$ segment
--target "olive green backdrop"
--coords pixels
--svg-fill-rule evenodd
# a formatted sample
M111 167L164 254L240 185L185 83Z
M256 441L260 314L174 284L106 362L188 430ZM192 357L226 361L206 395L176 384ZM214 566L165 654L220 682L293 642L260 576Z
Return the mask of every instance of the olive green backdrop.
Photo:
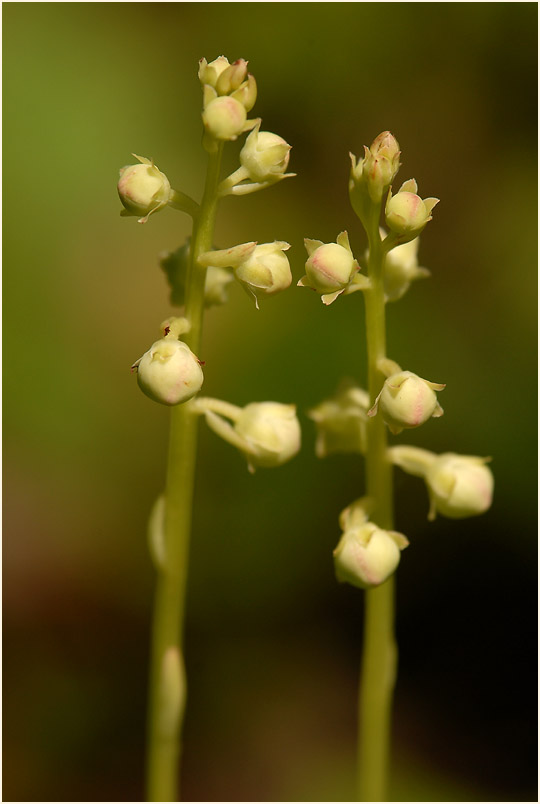
M366 242L347 201L348 151L358 154L382 129L391 129L403 147L401 181L414 175L423 195L442 198L421 242L420 262L433 273L388 310L390 356L422 376L448 384L441 399L446 415L395 440L436 449L492 456L497 491L492 511L476 520L426 522L426 491L417 479L396 473L397 525L412 541L398 571L400 674L396 695L392 795L396 800L536 800L536 74L536 3L122 3L4 3L4 800L141 800L142 794L148 636L154 578L145 543L145 519L163 484L168 412L139 393L128 367L149 347L171 307L156 255L179 245L189 232L187 216L167 209L144 226L118 216L117 171L137 153L153 157L177 187L200 199L204 171L197 62L202 57L248 58L260 91L254 114L293 145L291 167L299 176L251 197L225 200L219 211L216 245L287 240L295 283L304 270L303 236L329 241L346 228L359 258ZM314 431L305 411L331 393L344 374L365 381L362 294L349 295L326 310L314 294L294 287L255 309L239 287L232 288L230 305L208 312L201 358L205 360L205 392L239 404L266 399L298 403L305 447L291 464L250 476L240 455L202 428L188 597L187 654L189 697L185 732L184 797L191 800L347 800L354 795L355 704L363 595L334 581L331 554L339 535L337 513L363 491L362 459L354 456L313 457ZM227 147L227 167L234 170L239 143Z

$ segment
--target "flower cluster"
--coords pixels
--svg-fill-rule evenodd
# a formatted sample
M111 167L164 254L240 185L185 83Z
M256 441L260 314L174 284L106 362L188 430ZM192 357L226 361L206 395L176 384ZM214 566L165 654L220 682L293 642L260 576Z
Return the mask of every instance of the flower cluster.
M313 408L309 414L317 427L316 452L320 458L334 452L355 452L365 455L372 468L371 475L368 468L368 491L376 474L379 482L389 461L425 479L430 499L429 519L433 519L437 513L454 518L482 514L491 505L493 478L485 459L448 453L439 456L411 447L387 447L384 429L375 419L381 420L392 434L419 427L430 419L444 415L436 394L445 388L444 384L426 380L384 356L384 304L401 298L415 280L429 276L430 272L418 264L419 236L429 221L438 199L420 197L415 179L406 180L396 193L392 193L392 184L399 170L401 153L398 142L389 131L383 131L364 151L364 156L358 160L352 153L349 189L351 203L368 236L369 246L365 256L366 273L355 258L346 232L342 232L334 244L306 238L305 243L308 254L304 275L297 285L316 290L325 305L359 290L365 292L368 345L370 392L349 383L334 396ZM366 496L345 510L340 519L343 534L333 556L337 579L364 588L382 583L395 571L400 559L400 551L408 543L402 535L385 529L368 517L372 508L379 516L382 512ZM380 227L380 216L384 216L386 230ZM373 460L382 465L373 471ZM387 511L382 520L392 520Z

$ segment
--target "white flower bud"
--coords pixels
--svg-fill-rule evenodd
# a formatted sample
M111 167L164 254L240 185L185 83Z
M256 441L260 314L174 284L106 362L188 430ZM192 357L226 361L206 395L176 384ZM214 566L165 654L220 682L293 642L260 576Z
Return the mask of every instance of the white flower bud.
M254 122L248 122L246 110L243 104L231 96L219 96L210 101L202 113L203 123L208 134L216 139L225 141L236 140L239 135L253 126Z
M375 416L379 410L385 422L392 433L397 434L404 429L417 427L432 417L439 417L443 415L443 411L437 400L436 391L443 390L446 385L427 381L408 371L401 371L392 375L385 380L383 387L373 407L368 412L367 416Z
M205 415L207 423L215 433L241 451L247 459L249 471L254 472L256 467L270 467L282 465L299 452L301 440L301 433L295 406L271 402L252 403L243 408L215 399L198 397L193 404L192 412ZM231 419L232 424L225 419Z
M158 170L152 160L132 154L141 164L126 166L120 170L120 177L117 187L120 199L125 208L121 212L121 216L140 216L139 223L145 223L150 215L167 205L171 197L172 192L169 180L165 174Z
M347 232L342 232L337 238L337 243L324 244L320 241L307 239L303 240L309 255L305 266L306 274L298 283L299 286L312 288L321 295L323 303L330 304L349 286L359 266L353 255L349 244Z
M391 231L398 236L403 243L418 236L425 226L432 218L431 212L440 199L428 198L423 200L416 194L417 188L416 180L412 179L405 182L396 195L388 194L385 211L386 222Z
M386 256L383 276L386 301L396 301L404 295L413 281L430 276L430 272L425 268L419 266L417 256L420 239L416 238L392 249ZM384 240L385 232L381 229L381 235Z
M241 262L234 272L235 277L248 291L254 295L258 308L258 298L273 295L289 287L292 281L292 276L288 259L283 252L290 248L290 244L280 241L272 243L257 245L245 261Z
M333 554L336 577L339 582L346 582L356 587L363 588L369 588L380 585L394 573L400 561L400 551L408 545L408 540L402 534L381 529L371 522L367 522L349 528L344 532Z
M253 466L270 467L282 465L298 453L301 443L301 432L294 405L287 405L274 402L250 403L243 409L234 425L235 432L244 440L246 447L245 451L249 463Z
M198 74L201 84L210 86L215 89L219 77L229 66L229 60L224 56L220 56L208 64L205 58L201 59L199 63L199 69Z
M291 247L288 243L281 241L258 245L255 241L232 247L228 249L206 252L200 255L199 261L201 265L233 268L235 277L254 298L258 309L258 299L264 296L272 295L290 286L292 279L289 262L283 252Z
M369 408L369 395L367 391L357 387L347 385L338 391L334 397L324 401L310 411L308 415L316 423L317 435L315 448L317 456L321 458L336 452L345 453L354 452L364 454L366 449L366 442L367 412Z
M265 182L278 180L284 176L289 160L289 154L291 147L284 139L273 133L264 131L260 132L260 122L248 136L239 156L241 165L247 170L250 180L256 182Z
M368 190L371 200L377 203L381 201L383 193L391 184L400 167L399 159L400 153L398 142L389 131L381 133L373 142L369 149L364 146L365 154L362 167L363 178L367 183Z
M151 347L131 368L137 370L137 378L139 386L146 395L155 401L170 406L185 402L194 396L200 389L204 379L199 361L186 344L172 337L164 337L154 343Z
M431 503L428 519L433 520L438 513L450 518L464 518L481 514L488 510L491 504L494 484L493 474L485 464L487 459L474 456L464 456L452 453L446 453L437 457L427 470L425 476Z

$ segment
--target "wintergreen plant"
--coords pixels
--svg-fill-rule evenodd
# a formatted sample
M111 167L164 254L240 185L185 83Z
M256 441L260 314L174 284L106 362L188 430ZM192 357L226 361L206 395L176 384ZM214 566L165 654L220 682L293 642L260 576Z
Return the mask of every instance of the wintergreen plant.
M387 779L392 695L397 671L397 650L394 635L394 575L409 539L393 530L393 465L425 480L430 500L428 519L433 520L437 513L455 519L481 514L491 506L493 477L483 458L446 453L441 455L411 446L388 446L388 430L394 435L444 414L436 394L444 389L444 384L428 381L401 367L386 355L386 303L400 299L415 280L430 274L417 263L419 236L431 218L437 199L419 197L415 180L407 180L394 195L391 188L400 166L400 147L391 132L381 133L358 161L351 153L352 166L349 184L350 202L367 235L368 249L364 261L354 259L346 232L342 232L332 244L306 238L306 275L297 284L315 289L326 306L335 302L337 298L360 290L364 293L367 346L367 391L348 383L310 412L317 429L316 451L319 458L334 452L357 452L366 457L366 493L347 507L339 517L342 535L333 555L337 580L365 590L364 640L359 701L358 797L363 801L385 801ZM380 226L383 213L388 233Z
M182 645L187 570L199 416L203 416L212 430L243 453L251 470L282 465L300 450L300 429L294 406L271 402L252 403L243 408L215 399L196 397L205 380L199 359L204 309L227 301L227 285L236 279L258 307L261 300L289 287L292 278L284 241L262 244L253 241L223 249L213 249L214 230L218 201L225 196L240 196L266 188L294 174L287 173L290 147L279 135L260 130L261 119L247 119L257 97L256 83L242 58L231 64L223 55L209 63L203 58L198 67L203 93L203 145L208 155L206 181L200 205L183 192L173 189L167 176L148 158L136 156L138 163L121 169L118 190L125 216L136 216L141 224L166 206L185 212L193 218L193 233L188 242L160 259L171 289L171 304L183 308L182 316L170 316L160 327L161 335L133 366L141 390L154 401L171 407L169 450L165 490L154 505L149 522L150 550L157 572L152 641L148 737L147 794L150 801L178 801L178 768L186 686ZM220 178L223 146L250 131L239 156L240 166L228 177ZM211 352L205 370L211 371Z

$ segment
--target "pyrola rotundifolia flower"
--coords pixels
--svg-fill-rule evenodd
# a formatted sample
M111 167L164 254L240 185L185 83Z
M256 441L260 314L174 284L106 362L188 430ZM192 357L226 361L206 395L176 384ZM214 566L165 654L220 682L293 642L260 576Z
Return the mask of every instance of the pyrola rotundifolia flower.
M382 389L374 405L367 415L374 416L379 411L392 433L397 434L404 429L417 427L432 417L439 417L443 415L443 411L437 400L436 391L440 391L446 388L444 384L430 382L421 378L409 371L399 371L386 379Z
M305 239L304 241L308 255L308 259L305 265L306 275L298 282L298 286L310 288L321 294L322 302L327 305L331 304L350 284L359 267L352 253L349 243L347 232L342 232L337 238L337 242L325 244L317 240Z
M450 518L464 518L484 513L491 506L494 482L493 474L486 465L487 459L474 456L464 456L452 453L446 453L437 457L427 470L425 476L431 503L429 518L434 519L437 513Z
M432 198L421 199L417 192L417 182L412 178L404 183L396 195L389 192L386 204L385 213L386 222L391 231L399 237L402 242L413 239L419 235L425 226L432 218L431 212L440 199Z
M137 378L139 386L146 395L155 401L166 405L173 406L191 399L200 389L204 379L199 361L186 344L172 337L164 337L155 342L145 354L131 368L137 370Z
M121 201L125 208L120 214L124 216L138 216L140 223L145 223L150 215L167 205L171 196L171 187L167 176L156 167L152 160L133 154L140 164L127 166L120 170L120 178L118 184L118 193Z

